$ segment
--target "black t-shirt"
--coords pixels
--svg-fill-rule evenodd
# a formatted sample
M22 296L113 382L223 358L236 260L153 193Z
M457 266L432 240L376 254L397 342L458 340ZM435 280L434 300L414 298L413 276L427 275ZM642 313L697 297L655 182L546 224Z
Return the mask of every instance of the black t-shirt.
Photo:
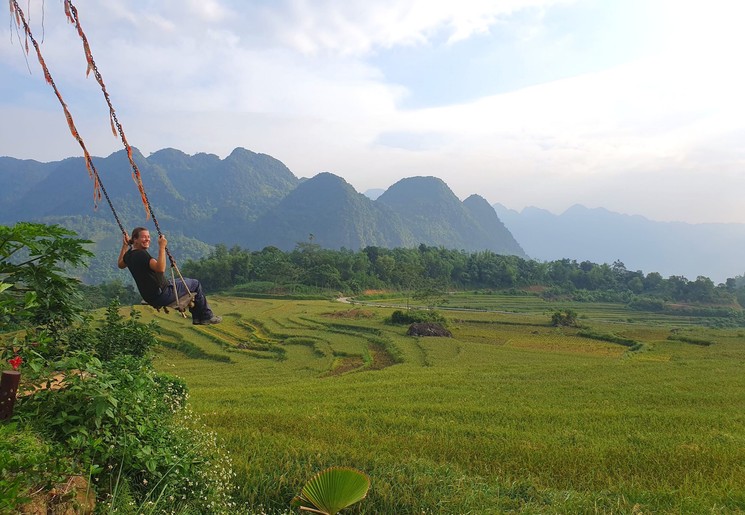
M143 299L150 304L153 304L155 299L160 295L162 289L168 284L164 273L159 272L155 272L151 269L149 264L152 257L146 250L142 249L137 250L131 249L125 253L123 259L134 279L138 289Z

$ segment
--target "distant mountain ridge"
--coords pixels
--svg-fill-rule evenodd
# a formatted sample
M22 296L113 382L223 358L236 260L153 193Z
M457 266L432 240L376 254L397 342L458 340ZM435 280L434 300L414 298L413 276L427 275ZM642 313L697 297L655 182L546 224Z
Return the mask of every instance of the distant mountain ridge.
M691 224L680 222L657 222L638 215L628 215L611 212L603 208L587 208L581 205L574 205L558 216L537 207L528 207L519 212L508 209L500 204L493 204L494 208L499 217L531 257L545 261L567 258L598 263L612 263L619 259L629 270L656 271L667 277L675 275L694 280L699 276L706 276L716 282L723 282L728 278L742 275L745 271L745 224Z
M416 241L402 222L398 214L355 191L353 187L341 178L328 172L324 172L304 181L248 228L245 240L252 242L257 247L275 246L284 250L292 250L298 242L306 241L312 236L315 243L325 248L345 248L355 250L368 246L395 247L416 245Z
M392 247L426 245L473 251L485 250L548 261L565 258L604 264L621 260L629 270L656 271L666 277L679 274L691 280L702 274L719 283L744 273L745 224L694 224L652 221L640 216L623 215L600 208L574 206L559 216L533 206L518 212L473 195L461 202L443 181L434 177L412 177L400 180L386 190L369 190L370 196L362 195L339 176L326 172L300 180L282 163L273 157L238 148L224 159L205 153L190 155L175 149L162 149L146 157L135 149L134 154L156 215L174 253L184 259L205 256L211 245L222 243L257 250L269 245L288 250L310 239L325 248L355 250L368 246ZM96 242L97 261L91 264L91 277L107 274L121 238L105 201L96 210L92 210L92 182L88 177L82 157L46 163L0 156L0 223L9 224L24 220L59 223ZM149 226L124 150L93 161L127 230L137 225Z
M145 158L136 148L133 154L161 228L169 236L169 247L193 258L207 253L207 244L239 245L253 251L271 245L287 251L310 239L325 248L358 250L367 246L410 247L422 244L469 251L485 250L528 257L484 199L475 196L462 203L443 181L433 177L417 177L399 181L374 201L358 192L341 178L326 172L307 179L298 179L280 160L237 147L226 159L203 153L189 155L175 149L162 149ZM118 250L119 233L106 203L102 202L97 210L92 209L92 181L88 178L83 158L74 158L48 163L0 157L0 180L5 186L0 195L0 223L10 224L23 220L59 223L98 243L96 254L111 260L110 253ZM93 161L112 202L127 231L137 225L145 225L145 214L126 154L120 150L105 158L95 157ZM107 262L91 265L95 270L106 270Z
M297 186L298 180L282 163L272 157L237 148L222 161L216 155L198 154L191 156L173 149L163 149L146 158L135 148L133 156L142 176L149 199L160 222L171 230L179 231L210 243L222 242L237 243L225 223L233 224L235 220L252 221L279 201ZM16 185L17 195L0 205L0 221L4 223L21 219L40 220L52 216L89 216L110 220L112 216L103 200L97 211L91 210L93 185L87 176L83 158L69 158L59 162L44 164L51 169L44 174L38 173L23 187ZM104 158L93 158L93 162L110 197L115 208L127 226L144 223L145 214L126 154L123 150Z
M502 224L493 208L482 197L472 196L462 203L441 179L433 177L412 177L400 180L385 191L376 201L388 207L403 218L413 235L415 241L469 251L490 250L498 253L527 257L524 251ZM484 213L484 203L489 212Z

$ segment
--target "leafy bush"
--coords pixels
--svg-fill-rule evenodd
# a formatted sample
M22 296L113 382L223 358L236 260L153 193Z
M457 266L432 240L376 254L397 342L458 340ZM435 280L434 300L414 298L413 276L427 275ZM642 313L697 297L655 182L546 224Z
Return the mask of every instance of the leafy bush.
M0 257L27 256L13 265L0 260L0 277L12 277L13 283L0 283L0 322L9 322L25 330L0 348L2 361L17 355L22 357L24 386L28 394L18 398L12 424L1 427L0 444L0 512L13 511L26 500L31 489L49 487L54 464L59 464L64 475L77 474L91 479L103 512L120 510L133 513L158 512L235 513L230 497L233 474L229 463L213 437L185 407L188 395L184 381L155 372L147 351L155 344L155 326L142 324L133 310L127 320L119 314L119 302L111 303L102 322L95 322L84 315L75 298L76 281L63 276L61 264L75 265L86 255L81 240L72 239L69 232L36 224L21 224L11 229L0 225Z
M137 358L145 357L147 353L157 342L154 334L156 327L155 322L145 325L139 322L140 313L133 309L130 310L129 319L125 320L119 313L119 300L113 300L106 311L105 323L100 327L96 329L95 349L101 360L108 361L120 356L131 356Z
M410 310L404 311L396 309L386 321L388 323L398 325L408 325L414 323L426 323L430 322L445 325L446 321L442 315L436 311L432 310Z
M48 226L36 223L21 222L12 227L0 225L0 320L0 326L9 329L25 328L29 325L42 326L54 334L80 319L78 280L67 276L63 270L65 266L80 266L92 254L83 247L90 241L74 238L74 233L59 226Z
M20 427L16 424L0 424L0 513L18 513L20 506L30 500L29 493L59 481L65 474L65 468L70 466L65 459L49 459L54 450L39 434L34 432L29 426Z
M578 327L578 316L576 312L570 309L556 310L551 316L551 325L555 327Z
M630 291L604 290L592 290L580 289L572 292L570 296L572 300L579 302L614 302L625 303L629 302L631 295Z
M204 469L212 467L212 449L207 453L197 440L202 436L198 431L188 430L178 421L183 419L187 393L185 383L178 378L156 374L145 357L119 356L109 361L102 361L88 353L75 352L58 363L60 369L65 370L64 387L57 389L46 389L21 399L16 408L16 418L29 424L39 424L39 428L74 455L84 471L95 479L99 499L115 502L116 487L125 481L134 500L141 503L163 495L193 505L206 501L228 505L229 469L220 474L220 484L213 485L205 484Z
M627 305L631 309L641 311L662 312L665 308L665 303L663 299L646 296L634 296Z
M103 308L108 306L113 300L117 300L121 305L135 305L140 303L142 299L139 293L135 289L132 284L125 285L120 279L95 285L87 285L83 284L78 285L83 297L83 308L90 309Z

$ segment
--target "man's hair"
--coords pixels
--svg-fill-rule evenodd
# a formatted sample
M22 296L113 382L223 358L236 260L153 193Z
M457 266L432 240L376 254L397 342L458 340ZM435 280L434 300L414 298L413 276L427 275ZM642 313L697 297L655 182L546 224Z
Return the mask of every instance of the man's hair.
M131 246L134 242L139 236L142 231L148 231L148 229L144 227L137 227L132 230L131 236L129 242Z

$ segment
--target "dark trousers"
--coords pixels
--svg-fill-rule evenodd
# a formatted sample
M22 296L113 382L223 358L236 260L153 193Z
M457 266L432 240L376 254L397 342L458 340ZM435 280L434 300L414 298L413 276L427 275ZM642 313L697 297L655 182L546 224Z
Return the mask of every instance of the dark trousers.
M194 307L188 308L194 320L206 320L212 318L214 315L207 302L207 300L203 293L201 285L198 280L189 278L184 278L184 280L176 279L176 289L179 298L187 294L187 285L190 292L195 294L194 301ZM173 290L173 285L169 284L161 293L154 303L160 306L167 306L174 302L177 298Z

